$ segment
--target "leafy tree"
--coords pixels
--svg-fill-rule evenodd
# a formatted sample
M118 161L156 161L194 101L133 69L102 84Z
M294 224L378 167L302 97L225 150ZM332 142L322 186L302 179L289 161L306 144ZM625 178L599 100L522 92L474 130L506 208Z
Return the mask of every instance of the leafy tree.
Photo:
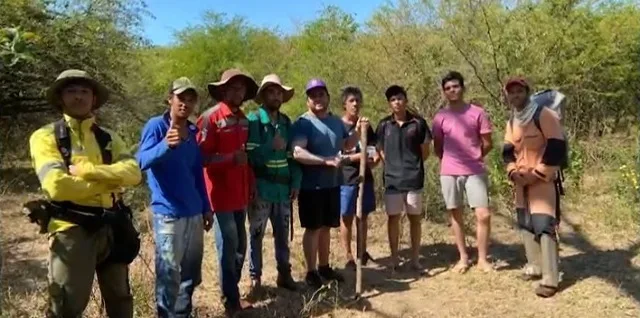
M500 129L506 115L501 88L506 76L526 75L537 89L557 88L569 95L569 111L566 123L574 137L622 131L635 122L640 74L637 62L640 58L640 9L634 1L599 2L559 0L508 2L493 0L462 1L400 0L383 6L363 25L358 24L352 15L332 6L325 7L315 19L303 25L296 33L285 36L272 29L253 27L242 17L231 17L215 12L205 12L201 23L177 32L174 46L152 47L140 36L141 17L147 14L144 3L138 0L16 0L0 2L0 27L18 32L4 34L1 40L3 68L11 67L10 71L0 72L0 116L49 110L42 97L44 90L61 70L72 67L87 69L116 92L110 106L101 112L101 117L115 125L125 125L135 140L140 123L163 109L163 101L169 82L180 76L188 76L201 88L204 109L208 102L206 84L218 79L224 69L238 67L248 71L258 81L266 74L275 72L298 92L283 109L294 117L305 110L304 84L312 77L320 77L327 81L332 94L333 108L339 110L339 89L346 84L359 85L366 96L364 112L375 121L389 112L383 90L392 83L407 86L411 105L429 120L442 104L439 79L449 70L460 70L467 78L468 97L484 105ZM250 102L249 110L257 106Z
M21 32L18 28L2 28L0 31L0 58L2 62L0 65L3 71L8 72L10 68L14 67L17 64L22 61L27 61L32 59L28 52L29 47L34 37L34 34L29 32L25 33Z
M144 4L133 0L92 0L56 1L17 0L0 2L0 16L4 17L0 23L0 27L10 30L14 28L24 32L11 37L11 42L18 41L13 46L19 49L29 44L30 58L26 59L17 52L11 53L16 62L12 64L11 72L0 72L0 86L4 89L0 99L0 116L13 116L23 113L47 111L49 107L44 99L44 90L62 70L70 68L80 68L86 70L105 83L114 93L115 101L123 90L123 82L136 49L141 48L144 43L137 29L140 25Z

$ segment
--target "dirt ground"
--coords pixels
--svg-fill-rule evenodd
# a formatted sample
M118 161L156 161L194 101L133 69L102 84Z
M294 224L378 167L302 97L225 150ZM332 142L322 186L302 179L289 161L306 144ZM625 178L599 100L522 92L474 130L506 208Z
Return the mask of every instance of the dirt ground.
M429 270L428 275L419 275L405 269L392 275L385 267L388 254L385 219L380 210L373 215L370 223L369 251L376 261L363 270L363 295L359 301L353 300L355 273L345 272L348 281L341 286L331 285L313 295L308 292L292 293L275 288L275 265L270 229L265 237L263 282L266 291L257 304L257 308L240 317L429 317L597 317L640 317L640 266L639 243L632 242L636 237L599 229L580 213L585 206L602 204L597 197L590 197L567 209L561 228L561 270L564 274L560 293L552 299L538 299L533 292L534 285L516 279L524 262L523 253L508 212L500 211L494 214L492 235L491 256L498 268L497 272L486 274L474 269L462 275L447 271L457 261L457 253L453 245L447 226L428 221L423 222L423 244L421 253ZM3 261L2 278L2 304L5 317L42 317L46 299L47 237L37 234L36 226L28 223L19 210L20 205L26 198L22 196L5 196L0 198L1 223L0 228ZM153 243L150 236L145 235L142 253L132 266L131 282L135 298L136 317L152 317L154 312L153 291ZM222 314L212 234L206 234L205 256L203 272L204 281L195 294L196 317L218 317ZM295 279L303 280L304 270L300 228L296 228L291 260ZM338 241L338 231L333 231L332 264L341 269L344 265L344 257ZM87 310L86 317L101 317L97 290ZM405 224L401 247L403 255L408 256L408 224ZM248 265L245 261L242 289L246 286ZM472 246L474 240L470 235L469 240Z

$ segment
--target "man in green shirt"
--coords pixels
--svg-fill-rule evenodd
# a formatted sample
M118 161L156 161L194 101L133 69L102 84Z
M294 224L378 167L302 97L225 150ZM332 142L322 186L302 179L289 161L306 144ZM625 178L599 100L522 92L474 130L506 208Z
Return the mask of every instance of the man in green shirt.
M278 274L276 286L296 291L296 285L291 275L290 252L288 241L291 212L291 202L297 198L301 180L301 170L297 163L293 160L290 146L291 124L289 117L279 111L281 105L291 99L294 94L293 88L282 85L279 77L274 74L265 76L257 93L256 102L262 106L256 112L249 114L249 136L246 148L248 152L249 162L253 169L256 181L256 194L248 215L250 226L250 268L251 284L249 294L255 294L261 288L262 260L262 242L267 222L271 221L273 231Z

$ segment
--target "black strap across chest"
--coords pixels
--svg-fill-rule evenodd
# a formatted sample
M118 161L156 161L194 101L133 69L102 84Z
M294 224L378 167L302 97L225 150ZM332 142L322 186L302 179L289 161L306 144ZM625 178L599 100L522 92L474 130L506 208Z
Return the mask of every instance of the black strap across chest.
M72 148L71 141L71 134L70 129L64 119L62 119L54 123L54 131L57 147L67 168L71 165ZM102 162L105 164L112 164L112 153L110 149L108 149L109 145L112 140L110 134L102 129L94 123L91 128L101 151Z

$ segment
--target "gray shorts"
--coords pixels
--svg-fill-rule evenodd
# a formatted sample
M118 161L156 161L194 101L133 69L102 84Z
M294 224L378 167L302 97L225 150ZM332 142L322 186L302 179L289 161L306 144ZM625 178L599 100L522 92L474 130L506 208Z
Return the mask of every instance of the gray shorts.
M488 183L488 179L486 174L481 175L459 176L452 176L444 175L440 177L441 187L444 200L447 209L449 210L464 207L464 195L466 192L466 196L469 206L472 208L489 208Z

